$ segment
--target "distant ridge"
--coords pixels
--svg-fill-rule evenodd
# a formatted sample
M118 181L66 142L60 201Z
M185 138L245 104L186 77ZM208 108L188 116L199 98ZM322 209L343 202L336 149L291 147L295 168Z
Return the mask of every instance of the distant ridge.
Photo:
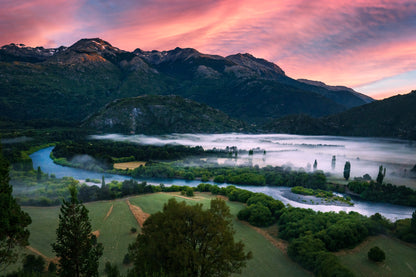
M416 140L416 114L415 110L416 104L416 89L408 94L395 96L361 106L353 108L347 111L337 114L321 118L314 118L304 115L296 115L285 117L271 121L264 126L264 130L268 132L317 135L334 135L351 136L374 137L383 137L407 139Z
M177 96L171 95L167 96L149 95L116 100L106 106L96 114L85 120L82 126L102 132L114 132L128 134L153 134L176 133L211 133L240 132L245 129L245 124L240 121L232 119L224 113L208 106L194 101Z
M313 117L320 117L344 111L350 108L365 104L372 100L348 88L340 87L336 90L320 84L301 82L288 77L278 65L247 53L231 55L227 57L205 54L191 48L177 48L167 51L144 51L139 48L132 52L122 50L99 38L80 39L71 46L47 49L40 47L33 48L18 44L6 45L0 48L0 89L2 93L0 104L0 118L7 120L58 120L77 123L115 99L145 95L176 95L209 105L224 112L230 116L257 125L262 124L272 119L294 114L306 114Z

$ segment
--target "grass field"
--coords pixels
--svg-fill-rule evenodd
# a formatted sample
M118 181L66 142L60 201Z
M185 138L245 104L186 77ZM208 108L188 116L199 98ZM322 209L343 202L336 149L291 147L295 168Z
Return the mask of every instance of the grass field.
M416 246L406 244L398 240L383 236L379 236L375 237L372 237L368 240L353 250L341 252L339 257L342 263L346 266L357 276L375 277L394 276L406 277L407 276L416 276ZM367 257L367 254L370 248L375 246L380 247L386 254L385 262L379 263L370 262Z
M338 255L343 264L352 270L356 276L416 276L416 247L408 245L397 240L382 236L373 237L354 249L339 252ZM104 254L100 261L100 267L101 275L106 261L117 265L122 273L126 273L128 268L121 264L129 244L134 241L137 234L131 234L130 229L134 227L140 230L138 223L130 211L125 198L117 200L93 202L85 205L88 209L93 231L97 231L98 239L104 246ZM235 238L244 242L246 249L252 251L253 259L248 262L247 267L243 269L241 276L267 277L272 276L312 276L312 274L304 270L298 265L292 261L278 248L252 227L234 218L233 223L236 231ZM28 227L31 233L29 241L31 246L49 258L53 258L54 254L50 244L55 241L55 233L58 223L59 207L22 207L25 211L29 213L32 219L32 224ZM184 201L190 204L202 203L207 209L213 196L207 193L197 193L191 198L184 197L177 193L157 193L131 197L127 198L131 204L139 207L146 213L151 214L161 210L168 199L174 197L179 201ZM376 245L386 252L386 261L379 264L368 261L367 256L368 249ZM227 202L234 217L244 205L236 202ZM275 236L278 227L273 226L266 229L261 229L262 232L267 231ZM10 267L8 271L17 269L19 267L15 265ZM31 253L27 250L23 250L24 253Z
M129 244L134 241L137 234L130 234L131 226L140 229L124 198L112 201L101 201L86 204L92 224L92 229L99 232L98 241L104 244L104 253L100 261L100 270L102 275L105 262L109 261L118 265L122 273L126 273L127 267L121 264ZM249 261L242 274L237 276L254 276L258 277L267 276L311 276L311 274L305 271L274 246L264 237L246 224L235 219L233 223L236 231L236 239L245 242L246 250L253 251L253 259ZM59 207L22 207L25 211L29 213L33 221L29 228L31 233L29 241L31 246L49 258L53 258L54 254L50 244L55 241L56 236L55 232L58 225ZM190 204L201 203L208 208L210 200L213 196L209 194L196 194L192 199L187 199L178 194L157 193L131 197L128 198L131 204L141 207L145 213L154 213L161 210L169 198L176 197L178 201L184 201ZM235 216L242 207L242 203L226 202ZM15 269L18 267L14 266L9 269Z
M145 166L146 162L138 161L134 161L132 162L114 163L113 167L116 169L123 169L121 170L130 169L134 169L139 167L142 166L140 165Z
M236 232L235 236L236 240L242 240L247 248L244 249L252 251L253 255L253 259L248 262L241 275L235 276L253 276L257 277L284 276L313 276L304 270L290 259L264 237L246 224L241 222L235 218L233 222ZM178 201L184 201L190 204L201 203L208 208L210 201L214 196L205 193L199 194L195 194L194 199L197 200L184 199L178 193L174 194L156 193L158 194L144 195L130 199L130 202L134 205L140 206L144 212L153 213L161 210L164 204L169 198L176 197ZM244 205L236 202L227 202L231 212L235 216Z

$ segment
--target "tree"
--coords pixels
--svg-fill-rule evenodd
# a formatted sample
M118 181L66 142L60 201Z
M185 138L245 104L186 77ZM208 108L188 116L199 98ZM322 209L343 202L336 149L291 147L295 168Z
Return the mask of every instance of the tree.
M412 213L411 225L411 229L415 235L416 233L416 210Z
M37 173L36 178L38 182L41 181L42 177L42 172L40 166L38 166L37 171Z
M313 166L313 170L316 171L317 169L317 160L315 160Z
M56 231L57 237L57 241L51 245L59 260L60 266L58 272L60 276L74 276L78 277L83 276L98 276L98 261L103 252L102 244L97 242L96 236L91 233L92 230L88 215L88 211L83 204L78 201L76 186L70 186L70 194L71 196L69 201L64 200L60 210L59 221L59 225Z
M385 254L383 250L381 250L378 246L374 246L376 247L371 248L368 253L368 258L373 261L376 262L380 262L384 260L385 260Z
M119 277L120 275L120 273L117 265L112 265L108 260L105 264L105 267L104 272L106 273L107 277Z
M378 184L382 184L385 176L386 174L386 169L385 167L383 172L383 167L384 166L380 165L379 170L379 172L376 180Z
M241 272L241 268L245 266L247 260L251 258L251 252L244 254L244 243L240 242L235 242L233 237L234 231L231 225L231 215L228 207L223 200L217 199L211 201L210 209L204 211L201 204L189 206L184 202L178 203L175 199L171 199L164 206L163 211L152 215L146 220L142 229L142 233L138 235L136 242L129 246L129 255L133 261L134 266L132 276L146 276L150 273L171 276L228 276L232 273Z
M26 227L31 223L31 219L29 215L21 210L21 208L17 203L12 194L13 187L9 183L9 162L3 157L1 147L0 148L0 273L10 264L15 262L18 256L16 250L16 246L24 246L28 245L29 232Z
M45 261L41 256L37 256L30 254L26 256L23 262L23 272L28 272L26 273L35 272L40 273L44 271L45 265Z
M335 170L336 164L336 156L334 155L332 156L331 169L334 170Z
M350 177L350 173L351 165L349 161L347 161L344 166L344 170L343 174L344 178L348 181L348 180Z

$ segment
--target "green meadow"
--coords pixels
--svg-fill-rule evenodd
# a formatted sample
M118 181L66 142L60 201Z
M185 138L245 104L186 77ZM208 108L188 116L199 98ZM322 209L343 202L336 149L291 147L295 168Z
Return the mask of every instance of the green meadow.
M129 230L133 227L140 229L126 202L126 198L110 201L101 201L84 204L88 208L93 230L99 232L98 239L104 246L104 253L100 261L100 271L103 275L104 264L108 261L117 265L122 273L126 273L128 268L122 264L123 259L129 244L134 241L137 234L132 234ZM247 250L253 251L253 258L248 263L240 276L311 276L311 274L292 261L262 235L248 225L241 222L235 217L233 222L236 233L235 238L244 242ZM29 227L31 233L29 241L31 246L49 258L53 258L54 254L50 244L56 239L55 231L58 225L59 207L27 207L22 208L31 215L32 223ZM184 201L190 204L200 203L209 208L210 199L214 196L200 192L190 199L186 199L177 194L157 193L130 197L128 198L132 205L138 206L146 213L154 213L161 210L169 198L176 197L178 201ZM234 217L244 205L240 203L226 201Z
M89 211L89 216L92 223L92 227L98 236L98 241L104 244L104 254L100 261L100 271L103 275L104 264L108 261L117 265L122 273L127 273L128 267L122 264L129 244L134 241L137 234L132 234L130 230L133 227L140 231L140 227L130 211L126 201L128 199L132 205L138 206L146 213L150 214L160 211L168 200L173 197L180 201L184 201L188 204L202 203L208 209L213 195L206 193L196 193L194 197L188 198L182 196L178 193L153 193L109 201L100 201L85 204ZM338 255L342 263L354 272L355 276L416 276L416 247L385 236L379 236L371 238L353 250L341 251ZM246 250L252 251L254 257L247 264L241 275L234 276L253 276L257 277L280 276L313 276L310 272L305 271L265 237L247 224L238 220L235 215L244 207L242 203L226 201L234 217L233 222L236 240L242 240L246 246ZM31 233L29 241L31 246L49 258L53 258L54 254L50 245L55 239L55 231L58 225L59 207L27 207L22 208L31 215L32 223L29 227ZM367 257L367 253L370 248L377 245L386 253L386 260L381 263L370 262ZM277 233L277 226L272 226L264 230ZM17 266L11 266L10 269L17 269ZM27 249L23 253L30 253Z
M349 251L344 251L339 256L341 262L351 270L356 276L375 277L399 276L404 277L409 276L416 276L416 245L407 244L399 240L384 236L378 236L376 237L372 237L365 242L354 249ZM367 256L368 251L375 246L377 246L385 252L386 257L385 261L379 263L371 262Z

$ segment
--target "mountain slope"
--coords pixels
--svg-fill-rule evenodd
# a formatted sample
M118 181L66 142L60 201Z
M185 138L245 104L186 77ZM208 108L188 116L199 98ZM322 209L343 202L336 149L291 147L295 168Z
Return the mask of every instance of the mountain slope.
M106 106L97 113L85 120L82 126L104 132L114 132L130 134L136 133L145 134L184 133L212 133L242 131L245 126L241 121L234 120L221 111L212 108L206 105L195 102L191 100L172 95L168 96L147 95L143 96L116 100Z
M75 122L79 122L89 114L97 111L106 104L116 99L152 94L157 95L176 95L209 105L222 111L233 117L252 123L259 124L271 119L293 114L303 113L316 117L332 114L366 103L365 99L347 89L336 91L322 86L300 82L285 75L284 71L276 65L263 59L256 58L249 54L238 54L225 57L204 54L190 48L178 48L168 51L145 51L137 49L133 52L123 51L98 38L80 40L68 48L45 49L41 47L33 48L13 44L0 47L0 117L11 120L54 119Z
M391 137L416 140L416 114L415 110L416 104L416 90L408 94L395 96L379 101L356 107L342 113L321 118L314 118L304 115L300 115L281 118L270 122L264 126L264 130L271 132L278 132L298 134L325 135L361 136L370 137Z

